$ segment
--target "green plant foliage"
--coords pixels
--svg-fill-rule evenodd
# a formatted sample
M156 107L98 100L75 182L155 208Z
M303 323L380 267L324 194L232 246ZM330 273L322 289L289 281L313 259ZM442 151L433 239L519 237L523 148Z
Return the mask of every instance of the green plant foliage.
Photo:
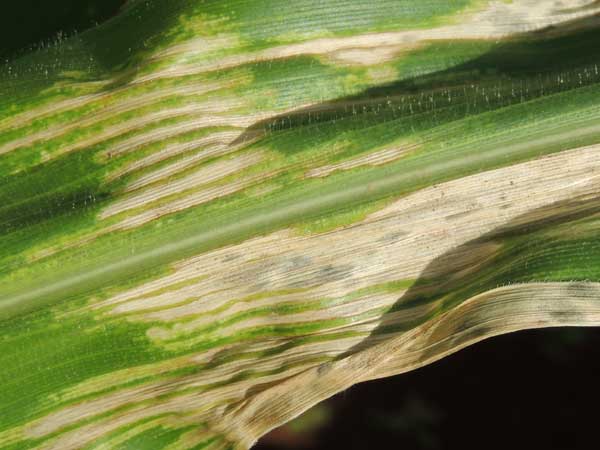
M599 29L596 24L597 2L446 0L369 1L132 0L113 18L99 26L13 58L0 68L0 449L49 448L220 449L248 447L269 430L353 383L412 370L489 336L532 327L600 324L600 259L598 211L600 160Z

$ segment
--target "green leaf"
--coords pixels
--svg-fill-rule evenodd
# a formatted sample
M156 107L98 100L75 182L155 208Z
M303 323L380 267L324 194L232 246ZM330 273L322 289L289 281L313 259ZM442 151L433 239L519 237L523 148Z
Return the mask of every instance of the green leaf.
M592 0L487 2L482 0L268 1L133 0L114 18L93 29L9 61L0 68L0 448L49 448L222 449L249 447L263 434L354 383L409 371L490 336L528 328L600 325L599 176L600 172L599 5Z

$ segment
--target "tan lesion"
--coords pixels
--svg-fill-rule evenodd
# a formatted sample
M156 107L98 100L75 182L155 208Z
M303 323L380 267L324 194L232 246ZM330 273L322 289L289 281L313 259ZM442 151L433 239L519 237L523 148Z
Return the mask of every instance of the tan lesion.
M262 434L323 399L360 381L412 370L487 337L524 328L564 325L600 325L600 288L598 283L542 283L511 285L478 294L445 313L440 299L387 314L388 309L405 300L406 288L353 296L356 292L387 283L449 274L427 271L432 261L463 245L461 257L447 264L457 270L447 278L452 282L475 272L502 249L502 243L465 244L509 223L516 227L523 216L527 221L544 220L565 210L552 204L576 198L597 198L600 192L600 148L593 145L432 186L403 197L358 222L324 233L301 237L289 228L178 262L169 275L83 307L100 321L123 317L130 321L159 323L149 329L147 336L159 348L190 347L206 338L193 333L210 323L239 314L288 302L307 302L326 298L337 300L336 306L286 314L266 314L236 322L217 331L219 336L233 336L248 330L280 324L299 324L340 319L348 321L313 331L312 336L334 336L329 340L300 344L267 357L256 353L295 341L287 336L225 345L201 353L97 377L47 400L67 403L59 409L20 428L2 432L2 442L15 443L24 437L41 438L123 405L126 409L57 435L42 447L61 449L77 448L118 428L161 413L168 417L151 423L208 423L210 430L187 434L184 441L196 442L217 432L241 448L247 448ZM453 24L438 29L319 40L279 47L248 56L248 62L304 54L325 54L344 62L375 64L387 61L406 42L445 38L460 30ZM499 37L508 32L525 31L577 16L579 10L555 17L551 13L565 2L537 7L530 2L516 1L509 4L496 3L478 16L480 27L464 28L458 36ZM170 195L158 182L186 168L207 154L223 157L229 140L237 137L235 132L220 135L206 154L141 175L124 189L132 196L114 203L102 212L102 220ZM126 229L254 185L264 173L206 190L201 189L176 201L140 212L102 231ZM205 117L128 139L109 150L113 155L123 155L153 141L190 129L224 123L242 129L257 120L256 116ZM222 158L180 180L171 190L194 188L262 161L261 153ZM402 157L413 148L393 147L336 164L311 169L307 176L318 177L364 165L384 164ZM129 174L191 149L184 144L171 146L125 167L117 176ZM166 377L83 401L79 398L141 377L148 373ZM198 373L173 380L165 375L172 370L213 362L226 352L232 358ZM519 22L495 23L494 14L515 15L525 6L533 11ZM412 329L379 336L371 333L382 326L419 324ZM172 68L170 76L204 68L197 64ZM257 376L228 383L234 376L252 370ZM219 67L240 63L240 59L224 59ZM386 49L367 55L370 47ZM209 145L205 140L190 145ZM222 104L226 113L233 106ZM163 57L176 56L177 50Z
M121 114L145 107L168 98L198 96L218 89L223 87L215 83L202 82L200 83L183 84L154 90L134 96L125 96L129 90L125 87L102 93L88 95L65 102L62 109L67 110L96 103L98 107L90 112L82 115L75 121L56 124L34 133L29 133L21 138L10 141L0 147L0 155L23 147L27 147L37 143L58 138L72 132L101 123ZM192 113L198 110L204 111L215 106L197 104L197 105L190 104L182 109L170 109L166 108L119 124L100 133L95 142L107 139L115 136L124 129L131 130L163 118L175 117L182 114ZM49 110L47 114L60 112L61 108L57 106L58 110ZM25 120L19 123L20 127L31 121ZM60 153L66 153L73 150L69 148Z
M302 288L306 298L340 297L371 285L402 279L417 279L427 264L447 251L514 220L526 213L544 215L556 213L555 209L540 208L568 199L598 195L600 158L597 145L559 153L519 164L474 175L427 188L401 198L358 222L329 232L308 236L299 236L288 229L200 255L177 265L173 274L118 295L99 304L104 307L115 306L114 312L144 310L144 300L156 307L150 296L142 300L140 296L190 276L207 276L198 285L170 293L169 303L185 302L193 291L198 301L189 303L184 307L191 314L206 311L203 295L233 299L263 292L279 292L294 288ZM228 269L233 263L236 269L232 272Z
M497 335L524 329L557 326L600 326L600 283L533 283L508 286L489 291L472 298L451 310L409 331L387 339L360 352L354 353L345 358L312 368L248 399L222 417L219 423L224 433L235 434L234 439L239 443L237 448L248 448L263 434L296 416L321 400L362 381L394 375L416 369L484 339Z
M419 144L406 144L374 151L367 154L345 160L340 162L317 167L311 169L306 172L305 176L309 178L316 177L325 177L336 171L342 171L351 169L362 166L372 166L383 165L397 160L419 148Z
M449 24L433 28L363 34L344 37L324 37L286 45L277 45L256 52L236 51L241 44L235 35L194 38L158 52L148 58L146 63L166 60L165 67L131 80L127 86L110 89L108 87L117 80L110 79L87 83L88 89L106 89L108 91L86 94L74 99L56 101L3 120L0 126L5 130L56 114L91 104L107 104L75 122L58 124L3 144L0 148L0 154L60 137L67 133L96 124L119 114L148 105L171 96L189 96L209 92L242 82L236 79L217 83L208 81L185 83L153 90L151 81L163 78L177 78L211 71L228 69L246 64L308 55L322 57L336 64L354 64L376 67L396 59L429 41L455 39L499 39L518 33L540 30L552 34L560 31L548 27L562 23L561 32L569 32L569 23L574 27L593 26L597 20L594 14L600 10L600 6L592 0L545 2L526 0L516 0L509 3L501 1L486 2L459 14L460 21L449 18ZM163 117L175 117L186 112L176 108L170 112L164 109L155 114L148 114L103 130L92 137L64 146L57 155L80 149L114 137L126 130L130 130ZM213 98L209 105L187 106L189 114L216 112L206 108L216 108L218 112L232 109L233 105L222 105L222 100L217 101ZM149 92L130 97L125 95L130 88L137 85L148 86ZM240 118L237 122L233 117L228 121L234 126L244 126ZM226 48L228 56L216 57ZM575 22L585 17L587 21ZM115 149L116 155L122 151Z
M154 171L147 175L139 178L125 187L125 192L134 191L130 194L111 204L101 212L99 217L103 219L155 202L161 199L193 189L197 189L243 170L258 163L264 158L260 152L252 152L229 157L221 158L214 162L203 165L189 174L171 181L170 176L180 170L181 166L170 166ZM221 186L222 189L227 190L227 186Z
M230 145L234 140L240 136L241 131L230 130L209 132L205 135L181 142L168 143L158 150L146 156L142 156L107 174L106 181L112 182L122 177L134 174L139 171L150 170L152 166L173 158L180 157L175 162L140 176L123 188L123 192L133 191L146 184L146 180L155 181L155 177L169 176L184 170L203 161L223 156L239 150L241 146ZM189 156L180 156L189 153ZM102 155L107 159L107 155Z
M502 39L516 34L542 30L549 34L567 31L568 27L561 31L549 27L556 25L571 22L574 27L590 27L595 24L594 13L600 11L600 6L592 0L560 0L555 2L526 0L516 0L509 2L497 1L477 2L470 8L446 19L448 24L433 28L360 34L346 37L323 37L301 42L275 46L255 52L242 52L218 58L193 58L194 54L204 55L207 38L192 39L173 47L166 54L158 53L156 59L175 58L168 67L140 77L136 82L146 82L154 79L186 76L199 73L222 70L257 62L289 58L304 55L319 56L343 64L376 65L386 63L398 56L427 42L438 40L461 39ZM590 20L577 21L586 18Z
M118 428L157 414L171 414L209 424L211 430L244 449L271 428L291 418L321 400L357 382L414 369L486 337L527 327L600 324L600 288L597 283L543 283L510 285L479 294L446 311L441 298L387 312L392 306L408 301L407 295L429 286L408 287L400 283L396 289L371 291L374 287L400 280L427 278L433 281L457 269L445 282L456 282L477 270L502 249L501 241L477 242L476 238L511 224L517 226L521 217L534 222L568 212L561 205L576 198L593 199L600 195L600 156L598 145L571 150L429 187L401 198L353 225L308 237L284 230L208 252L177 263L170 274L80 309L79 314L94 314L99 321L123 317L131 321L158 321L147 334L156 346L189 348L207 337L193 332L214 320L224 320L233 315L288 302L303 302L328 298L338 300L337 306L283 314L265 313L218 330L220 336L235 336L245 331L275 324L315 323L333 318L349 319L303 334L320 339L302 342L290 336L234 341L166 364L149 366L91 380L64 393L60 409L5 435L43 437L90 417L90 423L62 432L47 443L46 448L72 449ZM147 373L160 376L135 387L122 387L97 399L77 400L81 396ZM206 369L170 380L169 369L207 364ZM381 327L397 326L396 331L385 334L372 333ZM126 408L108 416L93 418L120 405ZM451 251L455 259L443 264L443 256ZM263 351L297 343L266 355ZM430 263L442 258L437 273ZM240 373L253 375L235 380Z

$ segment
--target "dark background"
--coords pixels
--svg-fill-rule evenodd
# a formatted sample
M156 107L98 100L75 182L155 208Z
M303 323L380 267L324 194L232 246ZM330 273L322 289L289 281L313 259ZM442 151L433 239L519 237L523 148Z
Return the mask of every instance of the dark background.
M407 374L357 385L317 406L295 421L270 433L256 447L262 450L299 449L381 449L394 448L410 450L449 449L562 449L567 450L600 448L599 427L596 408L600 403L600 330L568 328L530 331L501 336L476 345L429 366ZM115 15L126 0L21 0L16 2L6 0L0 20L0 59L9 59L56 39L58 34L69 35L86 29Z
M2 9L0 16L0 60L10 59L38 46L42 43L53 42L59 33L68 36L78 31L82 31L115 15L126 0L3 0Z
M413 450L448 449L467 450L562 449L567 450L600 448L600 440L597 407L600 397L600 330L593 328L559 328L513 333L484 341L430 365L412 372L385 379L359 384L321 404L302 418L267 435L256 448L262 450L297 449L396 449Z

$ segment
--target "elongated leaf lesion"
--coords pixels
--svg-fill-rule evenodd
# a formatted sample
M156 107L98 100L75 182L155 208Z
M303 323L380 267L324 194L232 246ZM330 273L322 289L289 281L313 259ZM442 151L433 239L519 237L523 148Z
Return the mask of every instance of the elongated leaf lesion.
M597 176L600 169L598 113L597 2L407 2L413 9L385 0L286 3L270 17L262 9L267 3L158 1L132 1L118 19L2 67L0 111L0 354L0 445L9 448L114 448L122 444L142 448L246 448L272 428L353 383L412 370L486 337L532 327L598 324Z

